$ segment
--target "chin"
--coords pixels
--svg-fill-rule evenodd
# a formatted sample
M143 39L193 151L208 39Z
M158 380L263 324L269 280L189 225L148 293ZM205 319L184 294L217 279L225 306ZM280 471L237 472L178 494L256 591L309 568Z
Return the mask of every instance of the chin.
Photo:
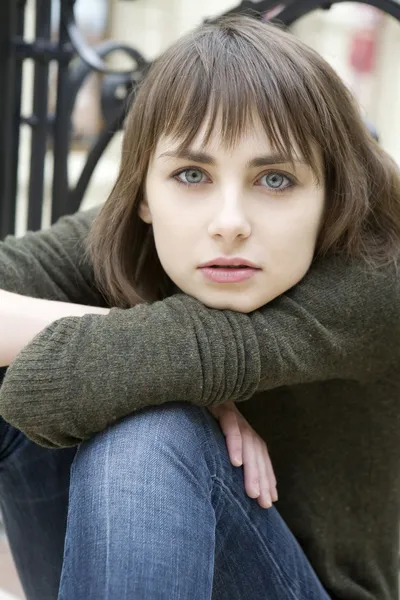
M278 294L271 293L270 297L251 297L250 293L247 297L244 291L236 291L238 292L223 290L218 291L214 290L210 294L210 290L189 289L188 286L181 285L179 289L182 293L190 295L207 307L218 310L228 310L245 314L252 312L260 308L272 300Z
M230 301L222 299L218 300L214 299L210 299L198 298L204 305L210 308L221 310L228 310L232 311L246 314L251 312L260 308L264 304L259 304L255 302L248 302L242 301L242 303L239 299L234 299Z

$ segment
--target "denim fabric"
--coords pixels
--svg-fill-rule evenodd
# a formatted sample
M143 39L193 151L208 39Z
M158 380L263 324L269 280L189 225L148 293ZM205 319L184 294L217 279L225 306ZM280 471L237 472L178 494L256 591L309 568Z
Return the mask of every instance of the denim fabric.
M6 423L0 418L0 505L8 537L16 565L26 596L28 600L53 600L57 598L62 563L68 503L69 474L76 449L59 450L50 450L36 445L30 441L21 433Z
M327 595L300 547L275 508L263 509L245 494L242 468L233 467L230 462L224 437L217 422L208 410L181 403L147 408L121 421L80 446L72 467L68 524L59 600L328 600Z

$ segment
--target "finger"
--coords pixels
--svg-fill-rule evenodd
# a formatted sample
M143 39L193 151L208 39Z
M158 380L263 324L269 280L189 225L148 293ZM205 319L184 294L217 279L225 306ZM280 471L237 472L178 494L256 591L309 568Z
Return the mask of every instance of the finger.
M242 430L243 446L243 458L244 480L245 490L249 497L256 498L260 495L260 489L258 468L258 464L254 442L254 437L249 429Z
M207 410L218 420L220 415L220 411L219 407L207 407Z
M263 443L263 450L264 458L268 474L268 478L270 483L270 491L272 502L276 502L278 499L277 482L273 467L269 454L267 446Z
M260 496L258 497L258 501L259 505L263 508L270 508L272 505L271 489L271 485L270 476L268 468L268 461L266 461L264 450L265 446L264 442L257 436L255 441L256 453L258 464L259 475L260 481Z
M240 466L242 463L242 437L237 417L234 411L227 409L220 413L219 422L220 426L226 438L226 442L229 455L231 461L234 466Z
M218 420L220 417L225 411L230 410L241 416L241 413L237 410L236 406L233 401L226 401L214 407L207 407L207 408Z

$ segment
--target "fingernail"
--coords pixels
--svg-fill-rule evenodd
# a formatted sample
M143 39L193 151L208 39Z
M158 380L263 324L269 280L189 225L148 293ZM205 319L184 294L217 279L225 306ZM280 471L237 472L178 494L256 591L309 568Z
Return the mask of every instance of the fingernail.
M233 461L235 466L241 466L242 464L242 460L240 455L235 455Z
M273 489L272 496L272 501L274 502L278 501L278 493L276 489L274 491Z

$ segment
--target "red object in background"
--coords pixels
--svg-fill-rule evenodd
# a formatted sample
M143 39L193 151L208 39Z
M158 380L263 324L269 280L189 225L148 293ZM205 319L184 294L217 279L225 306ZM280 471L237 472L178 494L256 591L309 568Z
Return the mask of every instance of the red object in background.
M350 58L350 63L355 71L361 74L366 74L374 71L377 51L377 41L376 30L371 29L356 32L351 41Z
M263 20L266 21L272 20L275 17L285 8L285 4L279 4L265 13L263 16Z

